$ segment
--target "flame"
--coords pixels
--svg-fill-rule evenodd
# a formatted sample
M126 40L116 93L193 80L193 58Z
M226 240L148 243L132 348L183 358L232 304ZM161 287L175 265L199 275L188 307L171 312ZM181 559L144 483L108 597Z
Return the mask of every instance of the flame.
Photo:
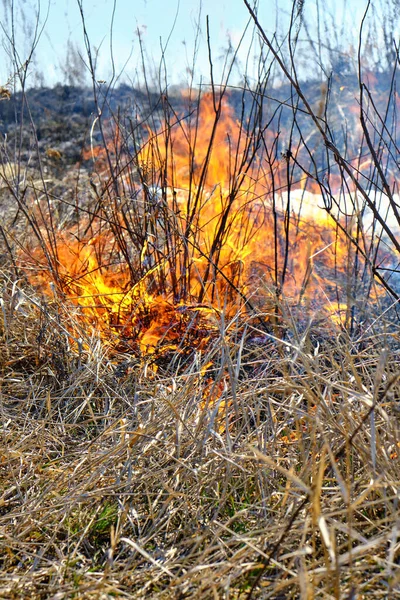
M55 273L58 287L79 309L82 321L101 332L104 341L115 347L123 341L129 347L138 346L142 353L152 352L162 342L172 349L178 349L186 338L190 345L202 347L217 328L218 315L223 311L228 315L245 314L250 302L263 310L282 294L298 303L307 298L314 303L319 295L334 322L342 322L347 306L329 297L329 290L335 287L337 274L346 272L351 254L349 244L326 212L311 205L316 189L298 185L288 194L277 193L272 186L272 177L281 182L286 165L284 160L267 169L262 158L252 150L252 141L244 123L236 120L233 110L225 100L216 105L212 94L204 94L200 99L195 119L176 118L172 123L162 123L157 130L147 129L146 141L135 154L135 173L130 159L118 175L123 187L134 186L133 199L108 197L103 201L101 213L57 234L52 257L52 276L44 270L45 258L41 247L31 248L31 256L42 268L34 280L45 288ZM100 160L103 178L106 170L105 149L94 148L89 155ZM117 133L112 140L113 153L116 145L123 143L123 136ZM267 131L263 134L267 143L272 142L273 134ZM111 178L104 187L112 191Z

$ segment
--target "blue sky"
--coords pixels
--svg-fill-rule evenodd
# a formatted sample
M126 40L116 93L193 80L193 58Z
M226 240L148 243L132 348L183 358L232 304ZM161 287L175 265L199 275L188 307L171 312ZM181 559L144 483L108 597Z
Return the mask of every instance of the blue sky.
M188 78L188 69L192 64L198 22L201 29L199 40L195 80L209 81L208 52L206 42L206 15L209 15L213 55L213 60L216 66L216 80L220 79L221 71L218 66L230 42L236 48L248 21L249 14L242 0L156 0L116 0L112 43L114 60L118 72L124 68L127 77L134 81L140 66L140 49L137 31L141 34L146 55L146 63L157 73L162 53L161 44L164 48L170 84L185 84ZM39 7L41 24L47 20L35 53L35 64L31 70L30 81L32 85L40 81L51 85L62 80L68 42L72 43L76 49L84 54L82 24L76 0L18 0L16 4L16 22L19 33L18 46L21 58L27 56L32 36L27 30L27 23L32 23ZM113 0L83 0L83 8L90 41L93 48L99 48L97 78L108 80L111 74L110 31L114 4ZM348 0L345 19L343 9L345 0L321 0L319 4L331 15L328 19L338 31L345 22L344 36L350 46L353 40L356 46L358 27L368 0ZM259 0L259 17L267 33L272 36L275 31L286 32L292 5L291 0ZM309 33L317 39L317 19L316 0L305 0L305 13L311 26ZM251 38L250 28L239 54L238 65L233 77L239 79L244 67ZM0 11L1 23L6 31L10 31L10 14L4 11L4 6L10 3L3 2ZM0 63L0 75L3 84L11 72L9 61L2 59ZM250 56L258 52L257 39ZM322 23L320 32L324 35Z

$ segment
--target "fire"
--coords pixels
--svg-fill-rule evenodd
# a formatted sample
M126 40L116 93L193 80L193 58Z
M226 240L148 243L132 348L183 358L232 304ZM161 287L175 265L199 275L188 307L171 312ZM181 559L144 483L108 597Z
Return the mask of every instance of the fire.
M34 247L30 253L41 269L35 281L46 287L53 276L61 292L78 307L83 321L101 332L104 340L114 346L137 347L144 353L153 352L160 342L176 350L186 338L189 344L201 347L216 328L219 314L223 311L229 316L239 313L245 316L250 304L265 312L282 294L296 304L306 299L315 307L324 306L337 322L346 311L346 305L335 302L330 290L335 288L338 273L344 274L351 254L349 245L326 212L306 202L313 197L299 186L288 194L274 192L271 178L281 181L286 168L285 159L267 167L244 123L237 120L233 110L225 100L216 107L212 94L203 94L194 118L177 118L171 123L162 123L156 131L148 129L145 141L118 174L123 190L130 186L130 198L113 196L112 175L106 171L104 155L98 148L91 154L101 160L107 194L99 203L100 209L90 218L82 218L79 223L56 235L51 262L52 277L44 269L45 260L42 247ZM113 137L113 145L122 143L123 135ZM267 143L271 134L267 130L263 135Z

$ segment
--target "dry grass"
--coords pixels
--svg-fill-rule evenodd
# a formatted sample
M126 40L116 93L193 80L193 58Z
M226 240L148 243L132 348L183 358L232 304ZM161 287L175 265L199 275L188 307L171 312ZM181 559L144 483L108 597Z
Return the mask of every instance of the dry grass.
M328 335L322 326L311 327L300 337L282 307L286 341L256 330L257 325L249 318L245 328L234 323L219 323L220 335L180 369L164 357L156 369L153 357L137 359L105 353L100 342L82 331L83 343L79 346L64 330L74 317L69 308L55 301L45 304L23 283L12 284L6 268L2 273L1 362L1 458L0 538L1 550L0 597L5 598L290 598L384 598L400 595L398 494L400 477L399 376L398 329L385 334L382 322L354 342L344 332Z
M290 72L286 75L298 97L273 108L263 106L270 74L263 61L258 90L243 90L241 117L227 128L221 115L227 85L211 87L212 118L204 119L211 130L200 133L201 94L193 93L185 118L179 118L162 89L160 108L136 123L118 114L104 121L100 116L108 101L97 81L88 43L87 49L98 113L90 131L99 126L100 149L90 138L92 168L63 168L62 158L40 146L32 122L30 126L36 162L24 161L24 122L12 163L5 143L0 161L13 167L3 173L0 237L0 561L0 598L98 599L119 598L244 600L400 598L399 505L400 471L400 362L396 288L398 233L381 214L370 190L384 190L400 227L397 199L386 180L383 154L396 155L395 126L377 131L380 154L372 153L370 178L355 177L347 154L341 155L321 114L313 110ZM311 249L308 228L301 238L300 214L294 215L289 192L301 172L331 204L352 186L361 194L343 214L338 200L331 238ZM147 321L166 302L171 313L187 310L185 328L147 354L138 331L144 311ZM346 309L346 323L338 324L316 309L311 282L314 257L338 245L344 234L347 268L340 270L334 254L329 272L316 272L326 301ZM264 255L248 269L253 282L243 281L241 248L269 223L258 244L272 247L275 268ZM82 292L86 266L93 275L110 269L112 285L119 278L117 313L107 302L116 291ZM66 298L86 299L109 318L102 337ZM60 250L63 234L72 248L91 249L74 274L63 268ZM268 125L286 108L293 114L289 147ZM308 264L303 279L289 274L293 240ZM328 163L327 171L318 171L310 139L317 132ZM228 168L225 184L214 175L211 158L214 148L222 148L222 166ZM252 204L241 186L248 180L269 182ZM299 111L308 113L316 128L295 135ZM297 304L285 298L285 281L301 281ZM361 216L368 207L374 219L372 238L364 229ZM187 184L180 185L175 158L183 155ZM287 186L287 204L279 214L277 192ZM393 258L385 280L382 245ZM390 311L383 291L373 292L379 278L394 305ZM195 334L205 308L207 335ZM222 253L229 232L235 229L227 258ZM27 272L43 267L32 288ZM51 295L40 295L40 284L53 283ZM337 193L330 192L330 174L340 181ZM107 331L127 344L106 343ZM221 210L208 215L220 197ZM208 238L203 232L209 223L215 223ZM132 290L125 314L118 314ZM206 143L201 153L197 144L203 136ZM55 178L48 177L53 159ZM196 293L189 287L196 278Z

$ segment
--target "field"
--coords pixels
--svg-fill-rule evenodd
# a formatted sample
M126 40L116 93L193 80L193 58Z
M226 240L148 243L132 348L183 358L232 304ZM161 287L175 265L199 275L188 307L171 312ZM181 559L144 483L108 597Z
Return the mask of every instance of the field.
M255 28L273 63L261 58L257 85L230 86L228 78L222 83L171 92L147 85L136 89L97 82L91 60L92 90L63 86L29 90L20 64L18 89L3 85L0 118L5 132L0 154L0 417L0 598L159 599L348 599L400 597L399 528L400 449L399 246L398 47L393 62L374 75L359 52L357 72L301 83L296 74L294 53L289 67L250 9ZM293 36L302 9L293 3ZM279 87L271 76L271 63L282 72Z

